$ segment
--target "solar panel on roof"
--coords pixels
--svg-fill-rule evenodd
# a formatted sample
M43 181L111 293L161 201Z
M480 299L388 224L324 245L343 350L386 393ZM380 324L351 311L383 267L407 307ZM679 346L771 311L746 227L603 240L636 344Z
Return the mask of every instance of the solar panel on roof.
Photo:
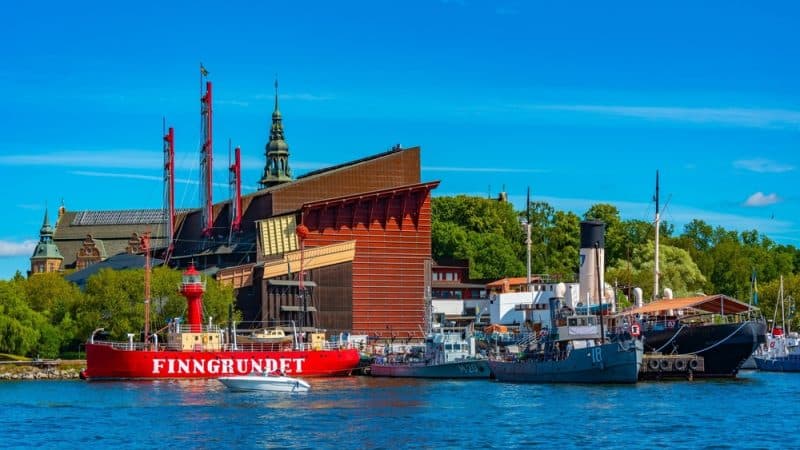
M147 224L162 224L166 222L165 218L164 211L160 209L140 209L136 210L96 211L82 211L77 213L70 225L77 226L102 225L124 225Z

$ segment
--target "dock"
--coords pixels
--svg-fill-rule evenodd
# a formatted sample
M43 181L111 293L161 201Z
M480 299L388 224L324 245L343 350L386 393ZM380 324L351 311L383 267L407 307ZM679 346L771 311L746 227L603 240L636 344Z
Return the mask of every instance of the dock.
M696 355L688 354L671 355L649 354L645 354L639 374L639 380L654 379L685 379L692 380L695 373L704 372L704 358Z

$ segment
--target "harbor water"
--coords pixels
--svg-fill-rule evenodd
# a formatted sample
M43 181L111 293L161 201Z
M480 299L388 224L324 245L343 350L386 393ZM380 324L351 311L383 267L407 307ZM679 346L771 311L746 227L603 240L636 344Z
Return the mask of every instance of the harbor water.
M4 448L209 448L386 448L603 448L607 449L656 448L800 448L800 435L795 431L800 393L800 374L744 372L736 380L705 380L666 382L644 382L633 385L538 385L510 384L487 380L455 381L357 377L308 380L313 388L307 393L230 392L217 380L133 382L17 381L0 382L0 432Z

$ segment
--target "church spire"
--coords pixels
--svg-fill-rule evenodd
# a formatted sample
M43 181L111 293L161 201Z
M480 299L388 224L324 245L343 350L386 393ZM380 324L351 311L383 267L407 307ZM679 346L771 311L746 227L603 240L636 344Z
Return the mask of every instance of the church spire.
M42 226L40 230L40 239L35 248L33 254L30 259L31 267L30 274L49 272L54 272L60 270L63 261L63 257L53 240L54 231L49 222L47 208L45 212Z
M40 230L40 238L42 238L46 235L52 237L53 232L51 227L50 226L48 218L48 212L47 207L45 210L43 222L42 226Z
M265 148L266 154L266 164L263 176L259 183L262 189L274 186L283 183L291 181L291 172L288 161L289 155L289 150L288 145L285 140L281 114L279 108L278 81L276 77L275 84L275 102L269 140Z

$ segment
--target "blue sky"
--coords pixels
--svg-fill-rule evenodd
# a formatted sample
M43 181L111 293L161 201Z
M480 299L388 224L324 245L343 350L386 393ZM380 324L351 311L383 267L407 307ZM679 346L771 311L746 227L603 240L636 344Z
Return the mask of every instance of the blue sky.
M62 199L69 210L161 207L162 116L176 129L177 179L178 207L198 205L199 113L199 63L206 65L215 89L215 201L227 198L227 139L243 149L245 191L252 192L263 168L276 73L280 79L281 109L295 174L371 155L397 144L422 146L423 181L442 180L434 195L496 195L503 187L521 209L529 185L534 199L580 213L596 202L613 202L627 218L651 220L655 170L661 170L663 217L679 227L694 217L732 230L756 229L778 242L800 246L800 193L796 187L800 165L800 35L800 7L791 2L552 2L429 1L303 2L112 2L19 2L5 7L0 29L0 193L7 203L0 228L0 279L27 270L46 204L52 220Z

